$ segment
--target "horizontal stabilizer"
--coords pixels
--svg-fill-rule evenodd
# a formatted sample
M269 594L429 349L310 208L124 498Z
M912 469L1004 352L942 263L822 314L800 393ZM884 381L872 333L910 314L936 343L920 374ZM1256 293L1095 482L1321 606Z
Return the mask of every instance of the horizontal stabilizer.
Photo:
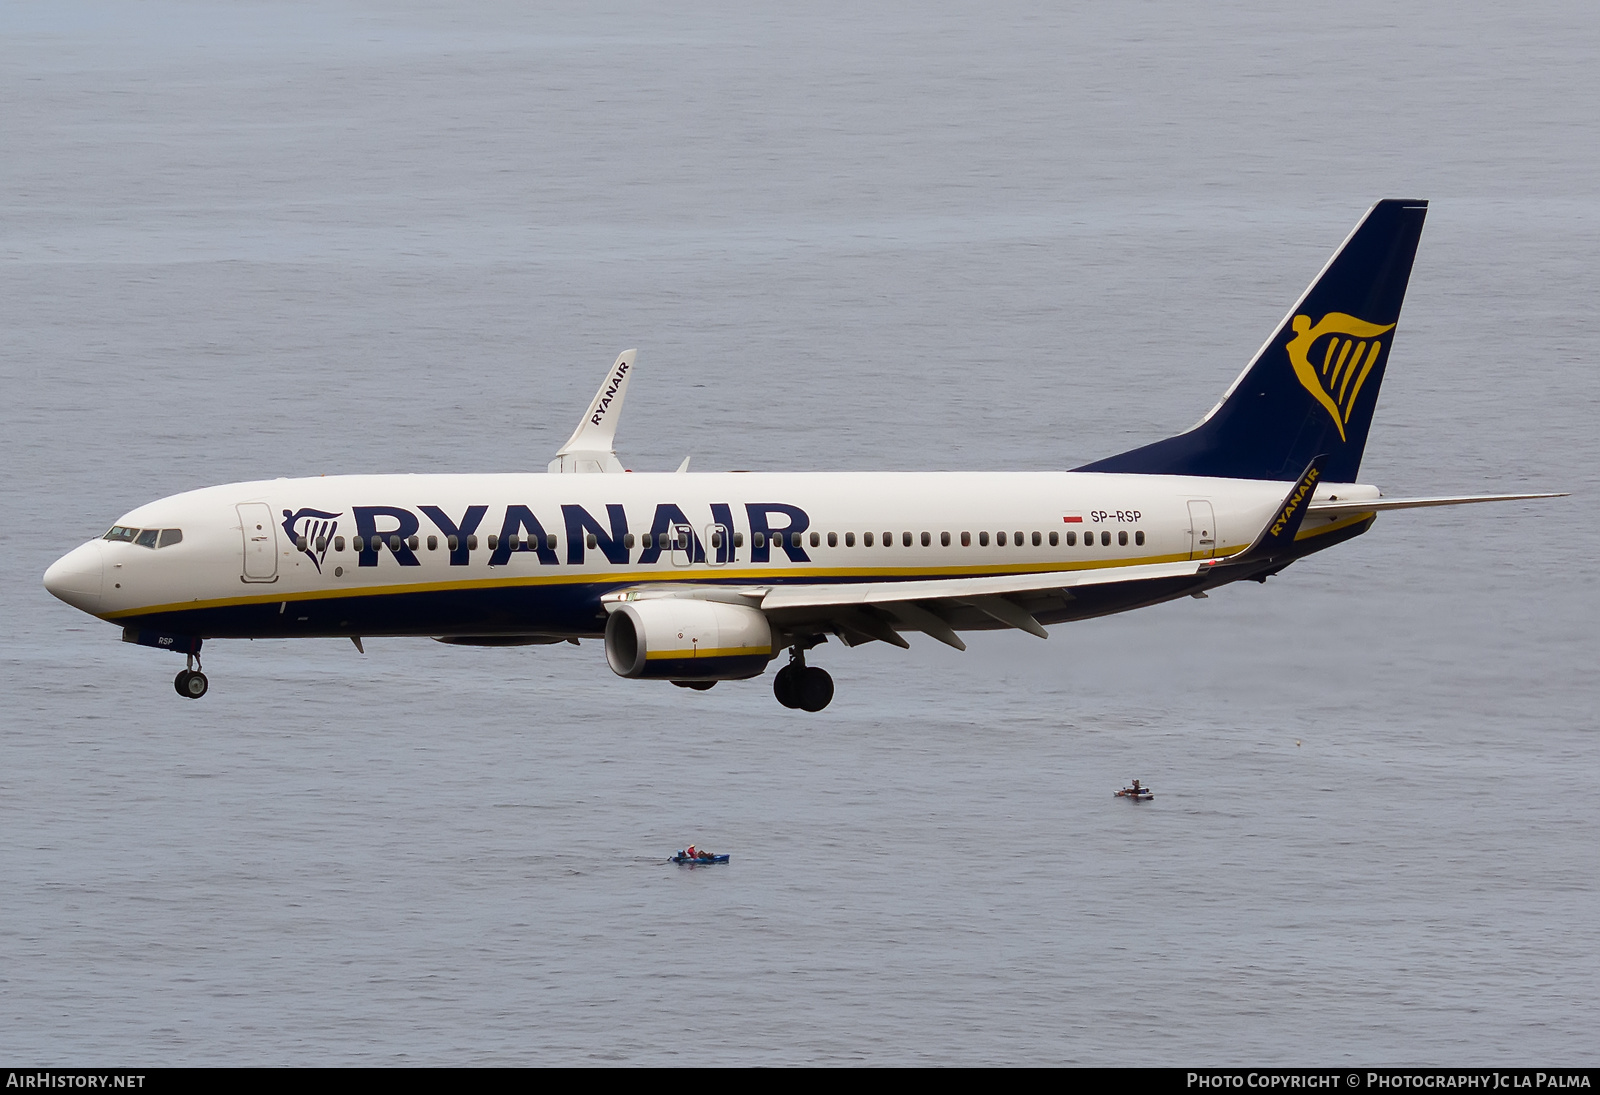
M1380 498L1365 500L1318 501L1311 504L1310 513L1320 516L1336 516L1404 509L1475 504L1479 503L1537 499L1569 496L1563 492L1403 498Z

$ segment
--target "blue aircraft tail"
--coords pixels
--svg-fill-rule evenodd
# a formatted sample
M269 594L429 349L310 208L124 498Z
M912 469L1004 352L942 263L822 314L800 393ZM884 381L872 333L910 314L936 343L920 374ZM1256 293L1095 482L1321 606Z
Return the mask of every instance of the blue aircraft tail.
M1427 209L1425 201L1388 199L1373 206L1221 400L1201 422L1187 432L1083 466L1079 471L1166 474L1276 480L1294 479L1317 454L1327 454L1322 477L1331 482L1352 482L1356 479Z

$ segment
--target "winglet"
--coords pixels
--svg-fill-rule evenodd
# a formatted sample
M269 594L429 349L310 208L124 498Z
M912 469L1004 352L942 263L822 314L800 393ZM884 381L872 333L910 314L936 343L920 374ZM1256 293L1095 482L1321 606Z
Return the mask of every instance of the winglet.
M1228 564L1253 563L1272 559L1294 544L1297 533L1308 511L1317 485L1322 480L1322 468L1327 459L1326 454L1319 454L1313 458L1255 540L1245 551L1227 560Z
M547 467L549 472L588 473L625 471L615 452L614 441L622 405L637 356L637 349L629 349L620 354L574 432Z

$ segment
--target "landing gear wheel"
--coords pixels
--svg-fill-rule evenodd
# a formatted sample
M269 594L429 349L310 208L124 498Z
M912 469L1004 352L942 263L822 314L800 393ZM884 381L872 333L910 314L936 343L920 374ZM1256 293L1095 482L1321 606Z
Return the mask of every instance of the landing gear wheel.
M792 709L800 708L799 688L795 666L787 665L779 669L773 681L773 689L775 697L782 706Z
M800 674L798 693L798 707L808 712L817 712L827 707L833 698L834 686L831 675L821 668L811 667L806 669Z
M197 699L203 697L208 690L208 680L203 672L185 669L178 674L174 682L175 688L179 695L189 699Z

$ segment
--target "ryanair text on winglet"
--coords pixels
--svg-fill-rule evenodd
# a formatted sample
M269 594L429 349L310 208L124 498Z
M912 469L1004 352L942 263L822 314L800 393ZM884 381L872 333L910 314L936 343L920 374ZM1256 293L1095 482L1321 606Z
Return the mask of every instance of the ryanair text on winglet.
M617 367L603 393L600 397L590 420L593 425L600 425L622 382L627 375L631 364L627 361L621 361Z
M1320 479L1320 469L1312 468L1302 479L1298 487L1279 514L1271 528L1271 535L1275 537L1281 533L1309 492L1313 490L1316 482Z

